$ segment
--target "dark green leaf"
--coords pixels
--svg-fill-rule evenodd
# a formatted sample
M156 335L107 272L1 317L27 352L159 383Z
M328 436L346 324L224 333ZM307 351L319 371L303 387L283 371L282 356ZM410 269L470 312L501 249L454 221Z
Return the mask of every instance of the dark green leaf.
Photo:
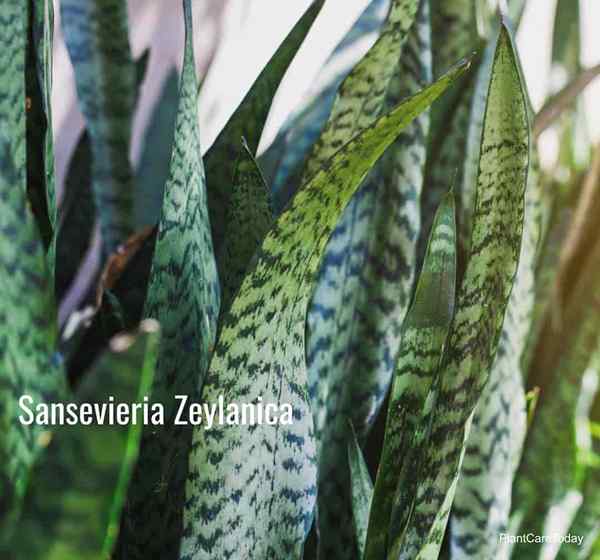
M387 557L387 549L400 540L408 520L405 513L409 511L405 506L403 519L397 519L393 512L396 489L401 495L403 504L413 501L420 473L419 460L422 450L426 446L439 385L440 362L454 310L456 267L456 232L454 196L452 190L443 200L434 222L422 271L419 278L413 303L403 324L402 337L394 374L386 425L384 445L377 475L369 525L366 560L375 560ZM401 530L388 535L391 518Z
M92 157L92 187L98 210L104 253L108 255L133 232L133 185L129 154L132 119L135 103L135 87L136 73L129 46L127 5L119 0L90 0L83 3L79 0L61 0L61 23L67 48L75 70L75 78L80 106L89 131Z
M348 443L347 451L351 477L353 520L359 555L359 558L363 558L366 544L369 515L373 493L373 484L359 444L354 429L350 429L351 438Z
M32 473L29 491L24 504L23 513L9 550L3 552L3 558L18 560L62 560L66 558L95 560L110 557L118 532L120 516L131 473L136 460L142 427L143 411L139 410L136 422L86 425L81 423L59 426L53 434L43 432L46 448ZM140 335L124 334L114 339L112 350L105 353L78 390L76 398L64 403L108 405L113 398L114 405L125 402L130 408L135 403L143 404L152 382L158 337L158 324L142 324Z
M254 83L205 156L210 217L215 249L218 253L223 240L226 213L228 208L235 161L238 151L241 138L245 138L251 153L255 155L260 139L274 96L287 69L320 11L325 0L313 0L312 4L283 41Z
M184 0L185 26L185 51L169 178L166 185L144 312L145 316L157 319L161 325L161 337L156 374L152 390L152 400L163 404L165 412L165 425L144 428L139 459L130 488L120 547L124 558L173 558L179 549L184 499L184 486L188 468L188 454L192 434L191 426L175 425L178 403L174 395L187 395L196 400L214 343L219 312L219 287L210 233L197 113L197 82L194 58L191 0Z

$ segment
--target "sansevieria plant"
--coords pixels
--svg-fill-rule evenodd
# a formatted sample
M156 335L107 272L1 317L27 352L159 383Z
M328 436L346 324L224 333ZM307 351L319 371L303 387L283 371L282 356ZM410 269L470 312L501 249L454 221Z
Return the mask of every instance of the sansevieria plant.
M600 559L600 241L600 151L587 139L579 94L600 72L599 67L581 68L578 0L557 0L552 60L565 79L539 112L532 108L514 39L527 1L481 2L474 0L372 0L333 53L314 89L263 153L256 154L275 93L326 0L314 0L273 55L212 145L204 154L198 126L199 85L193 51L192 0L184 0L185 40L181 74L171 73L155 109L138 168L129 161L132 124L149 56L132 60L125 0L60 0L61 23L86 126L71 157L59 204L55 177L51 109L53 13L52 0L2 0L0 14L0 557L8 559L353 560L501 560ZM540 165L539 138L545 134L559 140L556 163ZM348 64L348 53L362 37L377 35L363 58ZM97 229L101 240L99 267L84 264ZM88 283L74 308L66 295ZM69 317L58 322L59 306Z

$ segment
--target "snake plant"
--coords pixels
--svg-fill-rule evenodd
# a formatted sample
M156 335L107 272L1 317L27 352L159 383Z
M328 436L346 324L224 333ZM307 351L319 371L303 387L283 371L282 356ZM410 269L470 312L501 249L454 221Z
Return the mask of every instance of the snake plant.
M6 1L0 7L0 557L9 559L338 560L600 559L600 244L594 222L599 210L600 150L582 139L580 93L600 71L580 66L579 11L558 0L551 62L563 69L568 82L536 113L530 100L515 36L527 0L493 3L474 0L372 0L331 55L310 94L263 153L257 152L273 100L288 68L328 0L313 0L272 56L210 148L201 146L192 0L183 0L184 37L180 73L170 72L143 138L139 165L129 160L133 120L150 57L133 60L126 3L122 0L59 0L60 18L85 127L73 151L63 186L56 181L52 127L52 62L55 3L49 0ZM541 165L538 139L550 129L562 145L557 166ZM84 264L98 226L101 260L94 271ZM367 36L371 45L349 64L348 53ZM76 306L68 295L79 285Z

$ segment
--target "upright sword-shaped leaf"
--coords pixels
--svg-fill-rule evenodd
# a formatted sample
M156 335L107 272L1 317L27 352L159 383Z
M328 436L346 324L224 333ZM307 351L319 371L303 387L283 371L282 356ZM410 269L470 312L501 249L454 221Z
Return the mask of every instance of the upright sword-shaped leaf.
M420 471L419 462L422 450L427 444L432 415L435 410L440 373L439 366L454 310L456 267L456 232L454 194L451 190L442 202L435 219L422 271L419 278L413 303L403 324L402 337L394 374L386 424L384 444L378 470L370 518L365 560L385 558L389 547L399 536L388 532L393 512L395 492L401 492L404 500L413 500Z
M508 30L502 25L495 54L484 124L470 255L457 300L457 310L452 323L448 344L442 359L440 389L432 424L430 441L421 460L420 475L414 504L402 505L413 509L403 538L393 550L394 557L406 559L437 558L451 506L473 414L490 374L517 268L521 244L524 209L524 197L529 159L529 135L528 110L520 75Z
M349 418L355 427L360 441L364 438L382 403L392 375L402 321L408 308L415 275L416 247L420 225L419 207L429 118L425 112L403 132L366 179L348 205L328 242L309 309L307 360L319 455L318 525L320 555L356 558L352 522L349 475L345 460ZM430 80L430 34L428 1L424 0L420 5L415 24L408 33L403 31L408 7L400 8L400 3L393 4L382 37L348 77L341 87L330 122L340 124L341 129L332 123L324 132L323 149L329 150L351 123L358 128L375 118L377 113L395 105L404 97L412 94ZM389 87L382 98L380 92L386 79Z
M0 544L9 536L19 511L21 501L26 490L30 469L39 453L42 427L22 425L19 419L18 399L24 394L31 395L35 403L49 402L59 398L64 390L64 375L60 358L56 352L57 332L56 315L50 271L47 265L45 249L27 199L26 145L27 141L26 116L26 55L28 23L27 3L9 3L0 5L0 98L0 288L3 294L0 309L0 491Z
M185 395L196 398L201 387L215 339L219 307L219 289L210 231L196 106L197 84L194 61L191 0L184 0L186 35L184 61L169 178L166 186L144 312L145 317L160 319L162 332L152 396L153 401L163 403L165 410L165 424L159 427L147 426L143 433L140 455L128 498L120 549L126 558L171 557L177 554L181 537L184 491L192 426L177 426L174 421L178 403L174 395Z
M205 156L210 217L215 249L219 252L223 239L226 213L229 203L234 169L233 165L236 160L241 139L245 138L250 152L255 156L263 129L275 94L283 76L323 6L324 0L315 0L284 40L256 80Z
M368 171L401 131L442 92L469 64L462 63L428 88L408 99L352 140L319 170L312 180L301 189L288 209L280 216L260 247L255 261L223 321L218 342L202 394L202 402L209 406L217 406L221 396L229 403L275 405L289 404L294 412L292 425L216 425L207 431L202 425L195 430L186 495L185 530L181 558L274 558L287 559L300 557L304 540L312 522L316 490L316 462L312 415L306 387L305 346L305 316L317 268L328 238L341 212Z
M120 0L91 0L84 2L77 0L61 0L61 22L68 51L75 70L75 78L80 106L86 121L91 140L93 189L100 220L102 240L105 255L112 253L133 231L133 184L129 152L135 94L135 69L129 46L128 30L127 5Z

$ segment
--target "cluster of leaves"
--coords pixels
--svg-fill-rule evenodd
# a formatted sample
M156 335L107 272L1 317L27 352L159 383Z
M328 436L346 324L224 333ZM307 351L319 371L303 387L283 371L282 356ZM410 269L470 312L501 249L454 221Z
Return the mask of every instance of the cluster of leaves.
M184 0L185 46L181 76L170 75L149 126L138 170L128 160L132 120L148 59L132 60L125 3L118 0L60 0L61 20L86 126L71 159L60 206L56 203L50 106L53 2L30 0L0 5L0 283L5 294L0 311L0 551L3 558L349 559L596 558L600 555L600 398L594 399L599 360L600 247L593 224L599 208L600 150L588 167L590 147L582 150L576 98L599 70L578 68L578 14L572 15L572 0L558 1L553 61L565 67L569 82L535 115L529 101L513 36L526 2L514 0L503 15L474 0L372 0L324 67L317 92L289 119L265 154L256 153L276 90L325 1L314 0L271 58L210 149L202 156L198 124L191 0ZM36 403L121 401L162 403L167 415L162 426L23 426L19 420L18 398L29 393ZM292 404L293 425L178 426L173 423L177 395L188 395L190 402ZM60 330L56 311L82 273L96 223L100 229L102 262L80 304ZM564 147L557 170L539 170L536 138L551 126ZM584 546L504 542L498 535L551 532L581 536ZM370 34L377 37L360 60L340 65L357 41Z

